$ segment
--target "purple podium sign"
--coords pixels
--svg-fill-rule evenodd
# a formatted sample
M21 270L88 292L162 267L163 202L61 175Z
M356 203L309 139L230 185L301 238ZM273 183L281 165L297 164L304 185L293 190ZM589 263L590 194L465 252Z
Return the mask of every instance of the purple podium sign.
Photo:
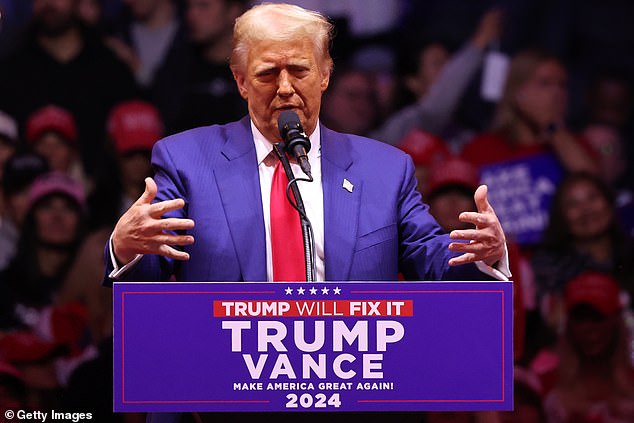
M114 410L120 412L144 411L153 412L202 411L243 412L320 411L511 410L513 405L512 286L511 282L406 282L398 283L341 282L333 283L114 283Z

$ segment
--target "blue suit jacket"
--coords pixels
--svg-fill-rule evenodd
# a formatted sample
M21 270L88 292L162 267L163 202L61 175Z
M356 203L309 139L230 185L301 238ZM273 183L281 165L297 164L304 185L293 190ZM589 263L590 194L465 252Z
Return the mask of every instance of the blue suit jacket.
M481 279L485 276L473 265L450 267L446 263L454 254L446 250L450 241L429 213L416 189L413 164L409 156L394 147L362 137L337 133L321 126L322 178L324 206L325 268L326 280L335 281L358 280L396 280L399 271L411 280L448 280ZM190 261L180 262L156 256L145 256L135 267L125 274L125 281L152 281L167 280L174 271L178 281L267 281L265 235L256 153L249 122L247 118L225 125L198 128L163 139L155 145L152 158L158 190L157 201L178 198L186 199L185 209L168 214L172 217L189 217L195 221L194 235L196 243L184 249L190 254ZM345 178L355 186L352 193L341 187ZM107 272L112 270L110 263Z

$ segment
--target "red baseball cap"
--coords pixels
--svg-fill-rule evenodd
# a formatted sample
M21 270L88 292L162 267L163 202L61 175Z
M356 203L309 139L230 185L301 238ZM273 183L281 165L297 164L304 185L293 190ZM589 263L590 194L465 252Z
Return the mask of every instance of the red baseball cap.
M397 146L399 148L411 156L416 166L429 166L434 163L443 160L452 155L445 142L440 138L434 135L419 129L414 129L407 134Z
M427 177L427 192L432 193L441 188L451 185L463 186L475 192L479 184L479 176L477 168L470 163L457 157L452 157L447 160L434 163L429 169Z
M603 314L607 316L611 315L621 310L620 292L620 288L615 278L607 274L593 271L589 271L581 274L575 277L568 282L565 287L564 298L567 312L579 304L586 304L591 306Z
M43 340L38 337L33 333L28 331L16 331L5 334L0 340L0 357L11 363L26 363L41 360L50 357L53 353L56 347L55 343Z
M77 139L77 128L75 120L72 114L67 110L54 105L48 105L34 112L28 119L26 127L26 138L31 143L36 142L44 133L53 131L58 133L68 141L74 143Z
M111 110L108 121L108 134L113 141L116 151L120 154L136 150L151 150L153 146L163 135L163 124L158 109L151 104L143 101L134 100L120 103Z

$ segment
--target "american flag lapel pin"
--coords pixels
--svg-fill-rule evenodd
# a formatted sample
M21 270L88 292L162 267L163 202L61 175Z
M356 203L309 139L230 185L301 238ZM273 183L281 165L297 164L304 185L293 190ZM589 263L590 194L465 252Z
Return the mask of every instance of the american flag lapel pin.
M353 192L354 186L350 181L344 178L342 186L344 189L351 193Z

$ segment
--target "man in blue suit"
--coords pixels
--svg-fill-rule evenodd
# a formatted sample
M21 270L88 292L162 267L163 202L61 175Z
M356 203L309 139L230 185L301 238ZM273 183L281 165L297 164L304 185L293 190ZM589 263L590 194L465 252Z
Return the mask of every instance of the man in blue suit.
M281 141L277 125L278 116L286 109L297 113L312 144L309 156L314 172L314 182L299 182L300 190L315 232L317 280L396 280L399 270L410 280L452 280L481 278L485 274L501 279L509 276L502 228L486 197L486 187L480 187L474 196L479 211L462 213L461 219L474 224L476 228L443 234L418 195L411 158L397 149L373 140L334 132L320 125L318 119L322 95L328 85L333 64L328 51L333 29L323 16L294 6L268 4L254 7L236 20L231 66L239 91L248 104L249 115L240 121L224 125L199 128L169 137L156 144L152 159L156 174L154 179L147 178L145 194L119 219L110 241L107 261L109 278L132 280L168 280L173 274L178 281L274 281L270 216L271 188L275 158L271 152L274 143ZM295 173L299 175L299 167L293 163Z

